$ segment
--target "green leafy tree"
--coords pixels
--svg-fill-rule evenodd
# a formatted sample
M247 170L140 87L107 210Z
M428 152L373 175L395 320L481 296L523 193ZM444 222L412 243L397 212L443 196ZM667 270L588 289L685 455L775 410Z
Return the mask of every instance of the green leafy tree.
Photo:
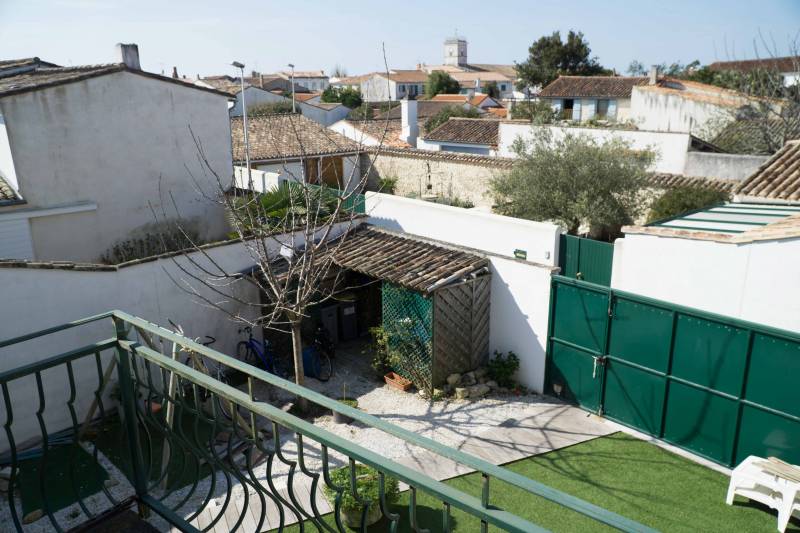
M425 95L430 98L438 94L458 94L460 90L460 84L446 72L440 71L435 71L429 74L425 87Z
M294 113L292 103L289 99L284 101L265 103L251 105L247 107L248 115L252 117L273 115L277 114ZM297 107L299 113L299 106L298 108Z
M320 100L325 103L341 103L347 107L355 109L361 106L363 102L360 90L350 87L339 88L330 86L323 91Z
M524 62L516 64L516 69L519 80L518 89L535 86L544 86L556 79L560 75L583 75L587 76L607 74L611 72L599 64L597 58L591 56L591 50L582 33L570 30L564 42L561 37L560 32L556 31L549 36L543 36L529 47L529 56Z
M608 238L617 234L620 227L636 218L641 210L641 192L647 183L647 170L655 157L654 152L633 150L630 143L616 137L600 142L588 136L568 134L556 140L549 131L542 131L527 142L519 138L512 147L518 157L510 173L495 177L490 184L498 213L524 219L555 222L566 228L570 234L577 234L582 226L589 226L591 236Z
M497 82L493 81L489 81L491 82L486 83L484 87L484 93L490 97L496 99L500 97L500 91Z
M647 219L648 223L677 216L687 212L701 209L722 203L730 200L730 193L707 188L686 186L674 188L666 191L652 203Z
M480 113L473 107L464 108L464 106L452 105L450 106L446 106L435 115L429 118L423 126L426 133L429 133L451 118L461 117L466 118L480 118Z
M550 102L545 100L536 100L534 101L525 101L515 102L511 109L511 118L528 120L535 124L549 124L554 122L557 117L557 113Z
M374 111L372 106L371 106L366 102L354 109L352 109L348 115L348 118L352 120L369 120L374 118Z

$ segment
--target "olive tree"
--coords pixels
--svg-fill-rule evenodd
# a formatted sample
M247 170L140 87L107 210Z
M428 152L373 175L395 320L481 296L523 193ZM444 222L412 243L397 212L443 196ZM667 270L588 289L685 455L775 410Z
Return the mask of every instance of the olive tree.
M592 236L608 238L616 233L622 225L633 221L642 211L642 192L647 184L647 170L657 156L651 151L635 151L628 142L616 137L602 142L585 135L566 134L558 138L547 130L541 130L528 140L518 138L512 147L517 158L510 172L493 178L490 186L496 205L495 210L504 215L540 221L552 221L566 228L570 234L578 234L582 227L588 227Z

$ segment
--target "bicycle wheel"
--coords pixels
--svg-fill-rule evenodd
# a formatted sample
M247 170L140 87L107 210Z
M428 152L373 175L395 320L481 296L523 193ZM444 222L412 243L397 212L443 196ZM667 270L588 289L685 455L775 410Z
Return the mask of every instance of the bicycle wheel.
M331 358L327 354L323 353L318 353L319 366L318 364L319 372L317 378L319 381L326 382L333 376L333 364Z

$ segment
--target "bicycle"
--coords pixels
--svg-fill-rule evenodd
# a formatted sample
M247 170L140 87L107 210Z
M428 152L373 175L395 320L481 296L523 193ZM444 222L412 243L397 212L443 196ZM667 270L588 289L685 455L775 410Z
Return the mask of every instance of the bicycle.
M238 330L239 334L246 333L248 337L247 341L240 341L237 345L237 358L249 364L263 369L272 374L285 379L291 374L281 369L278 359L275 355L271 345L266 339L260 343L254 337L250 325ZM324 382L329 380L332 374L332 364L329 355L320 349L323 345L321 341L305 348L303 355L305 376L312 377Z

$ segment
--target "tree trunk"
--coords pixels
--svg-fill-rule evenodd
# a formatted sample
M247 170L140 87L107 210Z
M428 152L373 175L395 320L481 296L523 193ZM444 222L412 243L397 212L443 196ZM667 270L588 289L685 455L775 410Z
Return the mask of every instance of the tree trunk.
M293 355L295 375L295 383L300 386L304 386L304 370L302 349L302 343L301 324L298 322L292 324L291 329L292 339ZM308 411L308 402L305 398L299 397L297 405L300 410L304 412Z

